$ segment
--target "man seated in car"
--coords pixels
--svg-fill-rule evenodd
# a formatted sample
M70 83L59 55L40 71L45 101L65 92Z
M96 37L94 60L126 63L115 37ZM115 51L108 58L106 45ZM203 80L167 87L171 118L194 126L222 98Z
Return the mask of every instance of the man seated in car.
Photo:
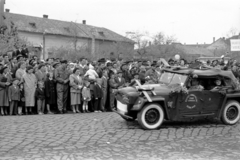
M222 80L219 79L215 80L215 86L211 89L213 90L214 89L218 89L223 86L221 81Z
M197 75L193 75L193 78L191 84L191 88L190 86L189 90L203 90L204 88L201 84L200 86L199 80L197 78L198 76Z

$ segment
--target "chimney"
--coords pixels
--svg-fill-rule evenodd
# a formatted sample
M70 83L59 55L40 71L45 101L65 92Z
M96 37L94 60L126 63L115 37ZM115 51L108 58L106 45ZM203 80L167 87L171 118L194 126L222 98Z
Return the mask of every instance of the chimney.
M43 18L48 18L48 15L43 15Z
M151 46L151 41L149 41L149 46Z
M225 40L225 37L222 37L223 40Z
M213 37L213 42L215 42L215 37Z
M82 24L86 24L86 20L82 20Z
M10 9L4 9L6 10L4 11L9 13L10 11Z

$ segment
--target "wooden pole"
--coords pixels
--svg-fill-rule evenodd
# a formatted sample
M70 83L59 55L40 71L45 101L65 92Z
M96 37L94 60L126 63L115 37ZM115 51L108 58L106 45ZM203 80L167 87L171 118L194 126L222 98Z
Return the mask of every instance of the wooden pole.
M92 37L92 51L91 49L92 53L93 58L95 55L95 38L93 34Z
M45 30L43 33L43 53L42 51L43 55L43 60L45 60Z

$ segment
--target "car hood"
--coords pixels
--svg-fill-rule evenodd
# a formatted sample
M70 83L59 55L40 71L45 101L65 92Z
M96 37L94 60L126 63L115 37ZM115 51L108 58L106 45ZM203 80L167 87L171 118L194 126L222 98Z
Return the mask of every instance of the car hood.
M163 84L146 84L148 85L143 85L140 87L145 88L154 88L153 90L156 94L157 95L167 95L176 88L177 88L181 85L171 85L171 86ZM137 87L130 86L132 87L126 87L118 90L119 93L124 94L126 95L136 97L134 96L139 96L140 91L137 90ZM151 91L146 91L149 92Z

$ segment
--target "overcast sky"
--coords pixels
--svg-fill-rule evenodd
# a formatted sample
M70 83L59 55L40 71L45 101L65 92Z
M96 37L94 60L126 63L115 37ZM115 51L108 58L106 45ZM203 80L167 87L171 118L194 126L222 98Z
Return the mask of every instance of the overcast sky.
M226 33L232 28L236 28L240 32L240 0L6 0L5 8L10 9L10 12L15 13L41 17L44 14L48 14L50 19L55 19L67 21L76 21L80 24L84 19L90 25L107 28L123 35L130 30L132 32L137 31L147 31L151 34L155 34L158 32L163 32L168 35L174 34L181 43L193 44L200 43L211 43L214 37L218 38L226 36Z

